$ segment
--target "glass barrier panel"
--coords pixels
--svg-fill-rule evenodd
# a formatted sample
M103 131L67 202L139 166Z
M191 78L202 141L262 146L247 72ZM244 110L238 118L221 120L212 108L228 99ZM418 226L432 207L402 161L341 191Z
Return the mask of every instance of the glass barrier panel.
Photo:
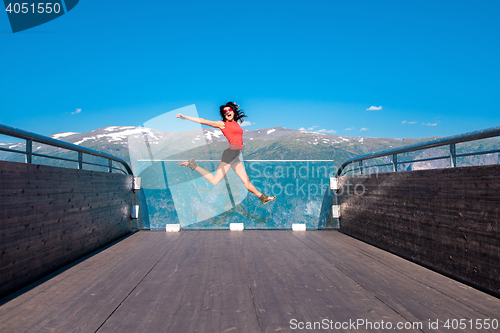
M130 163L135 175L141 177L142 191L151 229L164 229L167 224L180 224L182 229L228 229L231 223L244 223L246 229L290 229L293 223L305 223L309 229L318 229L320 217L328 216L328 211L322 212L322 208L329 210L331 200L324 200L329 184L329 177L335 173L333 161L244 161L244 149L236 164L238 169L244 166L250 182L261 192L271 196L276 195L277 199L263 206L258 197L247 190L239 176L231 169L217 184L206 179L217 173L223 152L229 145L213 139L222 135L219 129L204 132L199 122L179 118L178 114L199 118L195 105L191 105L186 107L165 113L142 124L143 130L128 137ZM193 170L178 164L194 157L199 168Z
M250 181L259 191L271 196L277 195L275 200L263 206L257 196L248 192L236 174L231 169L221 182L214 186L197 172L178 165L179 161L146 161L146 167L142 166L140 160L138 166L142 171L140 175L149 214L150 228L155 229L164 229L166 224L180 223L182 229L228 229L230 223L244 223L246 229L291 229L292 223L305 223L308 229L318 229L321 211L329 208L330 202L323 203L325 194L329 188L329 180L335 171L332 162L324 161L243 161L244 165ZM219 161L198 161L198 165L213 173Z

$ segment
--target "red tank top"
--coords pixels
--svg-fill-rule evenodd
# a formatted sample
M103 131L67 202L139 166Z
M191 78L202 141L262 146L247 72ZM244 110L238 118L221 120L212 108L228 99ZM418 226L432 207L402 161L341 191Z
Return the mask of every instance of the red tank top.
M238 121L231 121L229 122L224 122L225 126L225 128L220 130L222 131L222 132L229 142L229 148L235 150L239 149L243 149L243 140L242 136L243 134L243 130L237 122Z

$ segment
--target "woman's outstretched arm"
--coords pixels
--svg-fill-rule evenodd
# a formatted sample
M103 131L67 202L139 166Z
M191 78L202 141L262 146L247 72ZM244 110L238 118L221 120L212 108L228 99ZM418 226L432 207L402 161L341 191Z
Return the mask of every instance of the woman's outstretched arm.
M176 117L181 119L185 119L198 123L216 128L224 128L225 126L224 122L222 121L212 121L201 118L198 118L184 115L179 113L179 114L176 115Z

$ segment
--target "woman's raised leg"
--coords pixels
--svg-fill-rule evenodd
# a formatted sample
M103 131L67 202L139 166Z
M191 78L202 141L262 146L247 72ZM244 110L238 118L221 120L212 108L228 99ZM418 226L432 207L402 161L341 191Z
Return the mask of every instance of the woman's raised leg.
M231 166L233 170L238 176L242 181L244 185L247 189L249 191L256 195L262 201L261 196L262 198L263 194L257 190L249 180L249 178L244 167L243 163L241 161ZM268 197L267 195L263 195L267 198L265 198L265 203L263 200L263 204L273 200L277 197L276 196L272 197Z
M217 185L227 173L229 170L231 166L230 164L224 162L220 162L220 163L215 173L216 174L213 174L207 170L200 167L201 166L197 166L194 170L198 172L213 185ZM184 161L184 162L179 163L179 166L188 166L188 161Z

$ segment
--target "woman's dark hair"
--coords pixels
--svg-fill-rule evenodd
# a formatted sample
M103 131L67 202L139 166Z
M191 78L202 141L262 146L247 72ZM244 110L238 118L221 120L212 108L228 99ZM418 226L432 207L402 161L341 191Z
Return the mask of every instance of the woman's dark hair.
M247 117L242 109L240 110L237 108L240 107L233 102L228 102L224 105L221 105L220 108L220 114L222 118L222 121L225 121L224 108L229 107L233 110L234 114L234 115L233 119L236 121L240 121L240 123L244 122L242 118Z

